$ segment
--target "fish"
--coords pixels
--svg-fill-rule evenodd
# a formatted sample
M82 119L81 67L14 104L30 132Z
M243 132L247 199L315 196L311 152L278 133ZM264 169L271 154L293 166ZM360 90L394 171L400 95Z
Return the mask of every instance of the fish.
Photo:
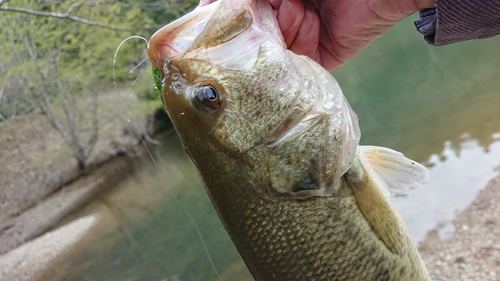
M256 281L307 280L399 280L432 280L401 218L389 200L390 195L404 194L429 182L429 173L424 166L389 148L359 145L361 134L356 116L333 76L316 62L288 50L279 29L274 12L267 0L220 0L198 8L154 33L149 41L148 52L167 112L187 154L196 168L211 201L225 228Z

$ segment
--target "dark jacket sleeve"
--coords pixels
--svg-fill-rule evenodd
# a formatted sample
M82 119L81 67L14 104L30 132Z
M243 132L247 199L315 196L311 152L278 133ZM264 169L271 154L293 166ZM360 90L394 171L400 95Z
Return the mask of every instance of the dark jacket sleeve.
M500 0L436 0L435 8L420 10L420 19L414 22L417 30L424 35L425 40L430 44L437 46L445 45L468 40L486 38L500 34Z

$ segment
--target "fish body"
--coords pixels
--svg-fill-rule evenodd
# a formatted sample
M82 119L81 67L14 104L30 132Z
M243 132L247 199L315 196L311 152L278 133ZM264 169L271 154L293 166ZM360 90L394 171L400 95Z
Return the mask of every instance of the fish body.
M403 193L427 181L428 173L424 167L387 148L358 146L360 133L356 117L333 77L314 61L288 51L279 31L271 6L264 0L222 0L197 9L156 32L150 40L149 57L154 67L160 71L164 101L169 115L188 155L196 167L209 196L228 233L256 281L291 280L431 280L429 275L401 219L388 199L386 193Z

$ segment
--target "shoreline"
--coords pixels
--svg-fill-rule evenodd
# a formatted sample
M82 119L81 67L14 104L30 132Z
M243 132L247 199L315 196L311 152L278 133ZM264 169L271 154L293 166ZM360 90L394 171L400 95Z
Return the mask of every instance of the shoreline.
M480 191L478 195L468 207L457 215L445 228L436 227L428 233L418 246L419 251L431 275L450 281L496 281L500 280L500 175L497 175ZM443 229L448 232L444 240L439 237Z
M55 182L44 187L49 193L36 199L35 203L22 209L19 213L13 215L5 212L0 215L0 256L8 253L46 233L68 214L91 200L100 192L104 192L114 187L106 184L131 166L129 162L147 153L142 140L138 136L136 140L129 140L128 149L115 150L100 159L91 163L85 174L81 173L74 167L65 173L59 171L56 177L65 178L64 184ZM151 132L154 139L161 141L173 134L173 130L156 126L155 130L148 132L148 137ZM144 142L149 149L154 149L155 145Z

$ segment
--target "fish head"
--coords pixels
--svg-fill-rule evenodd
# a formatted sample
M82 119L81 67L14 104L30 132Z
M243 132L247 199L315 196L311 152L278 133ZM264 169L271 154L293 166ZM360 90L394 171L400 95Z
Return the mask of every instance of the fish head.
M208 189L224 181L230 181L238 177L244 177L259 194L268 197L293 196L302 197L331 195L338 181L351 165L360 136L356 115L351 110L337 83L329 73L313 61L288 51L277 24L274 12L267 0L221 0L196 9L187 15L157 31L150 40L149 57L153 65L161 74L163 100L170 118L189 156L197 168Z

